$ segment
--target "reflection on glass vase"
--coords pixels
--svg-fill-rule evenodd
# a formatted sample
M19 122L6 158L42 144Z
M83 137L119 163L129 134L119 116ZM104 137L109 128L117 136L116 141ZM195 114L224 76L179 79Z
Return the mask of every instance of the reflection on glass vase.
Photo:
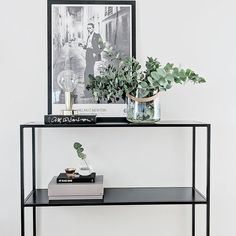
M127 120L131 122L140 123L154 123L160 120L160 100L159 95L157 92L156 94L150 97L144 97L146 98L136 96L136 97L133 96L129 94L127 96L128 99L127 104Z

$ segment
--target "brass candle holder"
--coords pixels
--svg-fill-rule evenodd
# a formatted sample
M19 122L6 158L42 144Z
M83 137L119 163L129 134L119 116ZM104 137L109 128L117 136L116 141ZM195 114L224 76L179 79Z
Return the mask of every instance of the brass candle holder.
M65 172L68 178L72 178L76 175L75 174L76 169L74 168L67 168L66 167Z

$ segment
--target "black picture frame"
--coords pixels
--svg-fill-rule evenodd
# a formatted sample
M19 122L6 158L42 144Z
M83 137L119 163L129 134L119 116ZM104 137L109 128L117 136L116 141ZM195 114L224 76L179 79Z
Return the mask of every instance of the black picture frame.
M136 57L136 0L128 1L111 1L102 0L104 1L96 0L85 0L87 1L79 0L48 0L47 9L47 26L48 26L47 30L48 44L47 42L48 48L47 47L48 55L48 114L53 114L53 100L52 95L53 97L52 91L53 87L52 82L53 84L52 72L53 74L52 51L53 47L52 45L54 38L52 38L52 9L54 5L70 5L77 6L75 5L84 6L103 5L108 7L111 6L130 6L131 11L130 16L131 27L130 32L131 38L130 43L131 43L130 47L131 51L130 53L132 57ZM99 116L97 120L101 122L118 122L126 120L125 116Z

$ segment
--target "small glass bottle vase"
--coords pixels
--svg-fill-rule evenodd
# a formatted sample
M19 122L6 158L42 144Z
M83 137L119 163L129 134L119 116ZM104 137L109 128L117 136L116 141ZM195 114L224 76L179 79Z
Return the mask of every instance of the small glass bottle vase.
M140 123L154 123L160 120L160 100L159 95L157 92L156 94L150 97L144 97L146 98L139 97L135 97L129 94L127 96L128 99L127 104L127 120L131 122Z
M93 172L93 168L91 167L86 159L80 159L79 162L79 166L78 171L79 175L83 176L87 176L89 175Z

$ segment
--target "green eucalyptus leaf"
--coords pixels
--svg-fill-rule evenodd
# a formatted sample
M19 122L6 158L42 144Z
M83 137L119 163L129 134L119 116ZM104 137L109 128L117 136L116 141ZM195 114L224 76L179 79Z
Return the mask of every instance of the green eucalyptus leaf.
M169 82L168 85L167 84L166 89L170 89L172 86Z
M173 75L169 74L166 76L166 80L169 82L173 82L174 80L174 79Z
M182 81L180 78L176 77L174 79L175 83L180 83L181 85Z
M86 158L86 154L82 153L81 152L80 157L81 159L85 159Z
M172 76L173 75L175 77L179 77L179 71L177 67L173 68Z
M199 83L205 83L206 81L204 78L200 77L199 78Z
M141 69L141 65L138 65L137 68L137 70L140 70Z
M151 87L153 87L153 82L154 82L151 76L150 77L149 75L147 79L150 84Z
M152 72L151 73L151 77L155 80L159 80L160 79L160 75L156 72L158 71L154 71Z
M146 88L148 88L148 84L144 81L142 81L140 85L141 85L141 87L145 89Z
M164 87L166 87L168 85L168 81L164 78L162 78L159 80L159 84Z
M143 88L141 84L138 84L138 87L136 88L141 89Z
M165 77L166 75L166 71L164 69L160 68L158 68L157 71L158 75L162 77Z
M74 148L77 149L83 146L79 143L77 142L74 143Z
M145 89L139 89L138 93L140 98L141 97L144 98L142 97L147 97L147 96L149 93L149 91Z
M159 91L166 91L166 88L162 87L159 87Z
M186 69L186 72L185 73L187 77L191 74L192 71L190 69Z
M83 153L79 151L77 151L77 154L79 158L82 158L83 157Z
M175 64L167 63L164 68L165 71L168 72L171 70L172 70L172 69L174 65Z

